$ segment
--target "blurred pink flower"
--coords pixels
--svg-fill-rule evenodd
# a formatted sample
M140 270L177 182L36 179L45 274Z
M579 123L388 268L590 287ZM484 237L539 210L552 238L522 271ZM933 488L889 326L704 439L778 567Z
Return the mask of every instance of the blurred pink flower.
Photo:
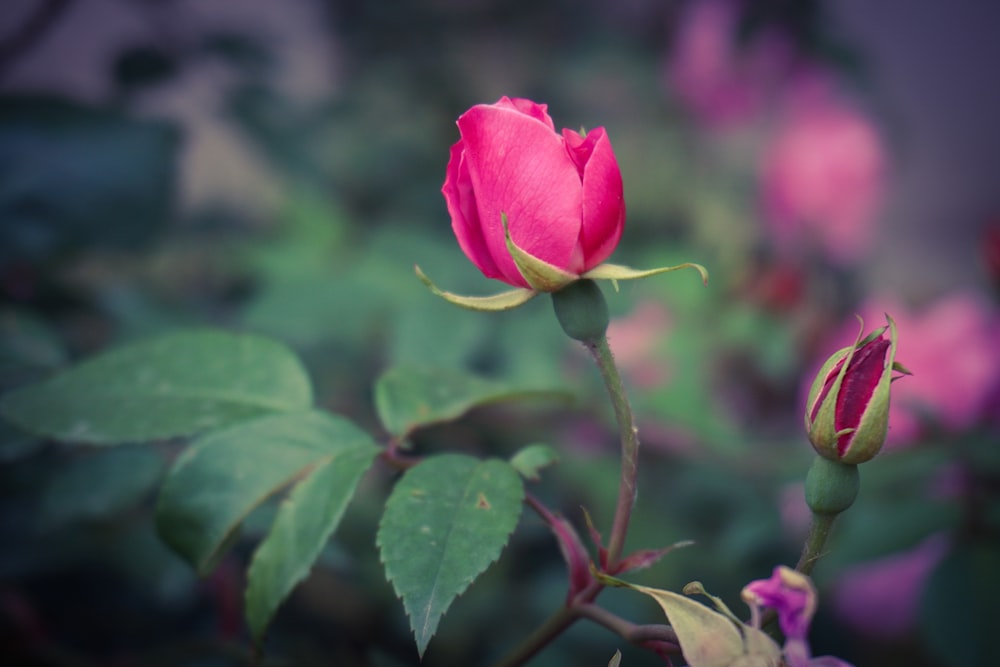
M674 46L666 71L667 84L699 120L709 125L718 126L749 120L759 111L769 92L789 63L791 50L786 40L775 34L760 35L747 45L737 45L737 31L740 14L740 3L734 0L707 0L690 3L680 18Z
M640 389L652 389L663 385L668 381L670 373L668 365L662 354L658 352L662 341L668 334L672 325L671 317L663 305L654 301L646 301L637 305L631 314L611 321L607 331L608 341L622 374L631 384Z
M762 154L759 169L763 215L773 242L780 252L819 251L831 261L840 264L856 262L868 249L873 239L873 225L885 186L886 156L878 132L870 120L840 99L824 76L812 74L800 77L786 95L785 108L779 127Z
M928 538L912 549L858 565L843 572L834 583L832 589L832 608L841 620L859 633L883 639L900 639L913 630L920 605L920 599L927 578L947 553L949 546L948 539L941 533Z
M882 297L870 300L859 313L867 323L880 321L886 312L895 319L899 333L899 344L896 359L914 374L893 385L886 449L910 443L921 435L928 423L954 433L973 426L987 414L1000 381L1000 317L995 308L972 294L960 292L942 298L918 311L905 307L894 299ZM851 343L858 330L858 322L852 318L825 343L824 350L834 350Z

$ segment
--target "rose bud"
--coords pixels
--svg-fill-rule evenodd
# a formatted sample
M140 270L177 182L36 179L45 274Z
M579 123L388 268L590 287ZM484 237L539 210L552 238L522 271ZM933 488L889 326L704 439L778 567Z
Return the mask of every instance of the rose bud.
M810 390L805 418L806 427L810 440L819 455L829 460L847 464L858 464L873 458L880 450L887 434L890 385L894 379L893 372L909 373L894 360L897 346L896 324L887 316L888 326L878 329L862 341L860 332L854 344L837 352L829 358L820 370ZM889 340L883 336L888 328Z
M555 292L608 259L620 240L625 218L622 177L605 128L598 127L585 135L567 129L557 133L544 105L525 99L503 97L493 105L475 105L456 121L462 138L452 146L443 191L457 240L464 253L486 276L522 288L546 292Z

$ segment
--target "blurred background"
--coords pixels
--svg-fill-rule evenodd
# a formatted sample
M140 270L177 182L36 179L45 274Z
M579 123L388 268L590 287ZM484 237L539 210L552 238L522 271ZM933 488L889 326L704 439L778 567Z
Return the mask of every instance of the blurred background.
M840 522L830 552L814 574L821 594L812 647L861 665L1000 665L988 620L1000 592L1000 188L1000 88L994 80L1000 5L988 2L761 0L445 0L364 2L349 0L7 0L0 12L0 392L28 383L109 346L182 326L209 325L262 333L288 343L305 359L322 402L380 435L371 406L371 384L383 370L404 362L470 371L524 387L573 388L575 406L506 404L418 434L417 452L455 449L505 457L527 442L546 441L564 454L533 491L583 529L581 506L609 526L617 482L615 433L596 374L555 325L546 298L502 315L464 312L433 297L412 275L416 262L443 288L465 294L499 292L461 255L440 192L457 117L471 105L519 95L547 104L557 127L607 127L623 174L628 212L626 234L612 261L642 268L695 260L712 272L706 289L692 271L606 289L614 317L610 336L642 425L644 464L631 547L652 548L691 538L697 542L633 578L675 591L695 578L742 613L741 586L796 560L808 519L800 484L812 453L801 429L804 395L820 362L855 338L859 314L870 331L891 314L899 326L899 360L915 373L894 385L889 441L882 455L864 467L861 499ZM103 449L41 441L0 422L0 655L16 665L246 665L241 589L246 562L269 516L267 507L251 517L242 541L211 577L201 581L159 542L150 519L158 482L182 443ZM406 619L379 566L373 533L392 477L373 473L315 570L280 612L269 637L267 665L416 665ZM527 513L501 561L454 604L423 659L426 665L486 664L533 629L565 596L565 573L557 547L539 520ZM532 665L605 664L617 647L629 667L663 662L601 629L581 622ZM638 624L663 621L653 604L625 591L607 591L600 600Z

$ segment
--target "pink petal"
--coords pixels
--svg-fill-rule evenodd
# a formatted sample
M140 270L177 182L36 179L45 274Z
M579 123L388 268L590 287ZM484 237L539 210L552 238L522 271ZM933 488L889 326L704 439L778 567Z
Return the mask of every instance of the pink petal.
M451 147L450 157L446 172L446 178L442 189L452 222L452 227L461 248L466 255L488 278L503 278L488 249L480 222L474 193L466 162L463 155L464 147L461 139Z
M609 139L604 128L596 128L589 133L583 145L591 148L583 173L582 227L580 239L584 260L584 271L590 270L604 261L612 254L622 235L625 218L625 208L622 179L619 167Z
M860 423L863 415L877 386L885 371L885 358L890 346L890 341L881 337L870 342L858 350L852 358L837 397L837 403L835 413L835 426L838 431L847 428L856 428ZM842 436L838 442L838 449L841 454L845 454L854 433Z
M509 98L504 95L494 106L505 108L511 108L542 122L546 124L551 131L555 132L555 127L553 122L547 111L547 105L537 103L529 99L523 98Z
M572 273L582 273L582 258L578 257L577 240L580 234L582 189L577 170L565 149L564 142L548 125L537 118L503 106L477 105L461 116L458 122L465 149L465 160L476 196L479 218L487 246L504 280L510 284L528 287L507 250L501 219L502 212L507 215L512 239L519 247L535 257Z

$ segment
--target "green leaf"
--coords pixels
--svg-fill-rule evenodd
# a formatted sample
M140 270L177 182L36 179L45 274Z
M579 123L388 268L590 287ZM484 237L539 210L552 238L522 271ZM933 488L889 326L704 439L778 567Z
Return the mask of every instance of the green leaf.
M517 472L527 479L533 481L538 481L540 470L558 462L559 456L557 452L552 446L545 444L533 444L520 449L509 461Z
M163 457L153 448L135 446L90 452L56 469L47 477L39 511L39 520L46 528L80 520L103 519L136 506L161 478L165 465Z
M499 556L519 518L524 493L521 478L508 463L494 459L483 461L465 455L449 454L428 459L406 472L392 492L378 531L377 541L387 577L402 600L421 656L449 605Z
M346 429L334 447L337 451L324 457L292 491L280 507L269 534L256 550L248 571L248 587L246 593L246 615L253 638L259 642L278 607L296 584L305 578L340 520L363 474L368 470L378 450L362 432L349 433Z
M507 385L460 372L436 369L401 366L389 370L378 379L375 386L375 407L381 422L390 433L403 438L417 428L431 424L455 419L474 407L492 402L532 396L566 397L563 393L552 391L526 390L514 388Z
M345 420L319 411L308 411L266 416L202 436L178 458L163 485L157 508L157 526L165 541L202 574L209 572L235 537L242 521L252 510L282 488L298 480L302 483L310 481L313 474L330 475L324 468L332 462L338 468L341 460L346 461L343 482L356 473L363 456L373 457L377 451L369 436ZM336 498L313 500L318 497L307 486L302 503L321 502L321 507L284 508L274 524L279 533L287 533L300 518L299 512L327 512L327 516L310 519L326 523L331 531L339 514ZM260 610L275 596L273 591L294 584L271 581L267 571L281 551L273 546L265 549L260 595ZM314 542L318 538L304 533L297 536L303 543L285 545L289 550L285 558L300 561L287 572L272 574L292 579L309 559L307 549L297 552L293 548Z
M17 425L32 432L57 439L104 444L184 436L269 413L307 409L312 403L312 390L308 376L296 356L284 346L265 338L205 329L180 332L121 347L82 362L48 380L8 393L0 402L0 413Z

